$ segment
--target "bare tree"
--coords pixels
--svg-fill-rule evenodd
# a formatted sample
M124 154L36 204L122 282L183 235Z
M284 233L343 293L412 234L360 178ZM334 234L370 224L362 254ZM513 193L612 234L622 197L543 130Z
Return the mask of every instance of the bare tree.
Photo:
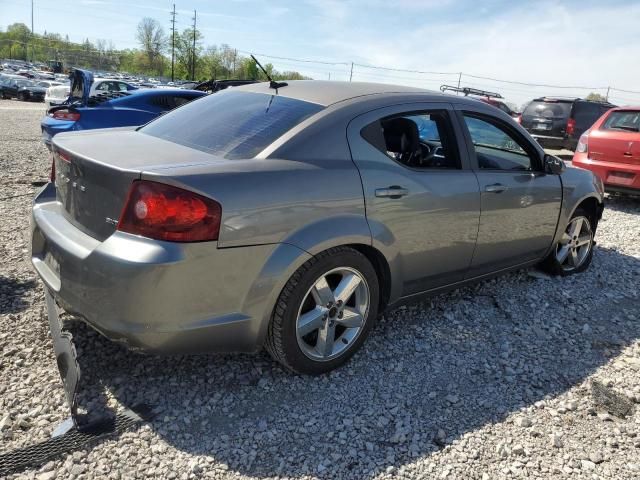
M156 20L145 16L138 24L136 38L140 44L144 53L147 58L149 68L160 73L162 72L163 57L162 54L165 50L168 42L168 38L159 22Z

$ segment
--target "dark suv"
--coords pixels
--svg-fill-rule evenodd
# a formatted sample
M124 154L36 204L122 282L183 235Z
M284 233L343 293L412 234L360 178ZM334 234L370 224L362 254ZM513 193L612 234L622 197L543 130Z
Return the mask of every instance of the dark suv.
M521 125L545 148L565 148L574 151L580 137L602 114L615 106L609 103L577 99L543 97L535 99L527 105L522 114L520 120Z

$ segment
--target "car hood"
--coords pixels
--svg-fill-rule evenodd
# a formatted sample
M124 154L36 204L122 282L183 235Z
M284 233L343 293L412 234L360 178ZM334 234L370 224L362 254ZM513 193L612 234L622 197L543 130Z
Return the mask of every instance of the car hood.
M70 75L70 80L71 84L70 89L69 103L78 102L82 105L86 106L90 93L90 88L94 79L93 75L90 71L79 69L74 69Z

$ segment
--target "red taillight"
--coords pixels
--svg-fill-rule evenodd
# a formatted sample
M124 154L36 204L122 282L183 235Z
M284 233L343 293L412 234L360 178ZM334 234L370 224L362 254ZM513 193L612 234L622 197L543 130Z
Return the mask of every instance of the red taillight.
M576 125L575 119L571 118L569 118L567 122L566 129L566 134L569 135L573 135L575 130L575 123Z
M67 109L59 109L61 110L56 110L52 113L49 114L52 118L60 120L73 121L78 121L80 118L80 113L71 111Z
M155 239L176 242L189 242L210 241L218 239L221 216L221 205L213 200L183 189L160 183L141 180L133 183L131 187L117 227L118 230Z

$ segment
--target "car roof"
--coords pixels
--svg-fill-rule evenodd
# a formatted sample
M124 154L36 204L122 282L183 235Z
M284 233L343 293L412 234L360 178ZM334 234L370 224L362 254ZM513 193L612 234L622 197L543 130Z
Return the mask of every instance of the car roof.
M359 82L346 82L311 80L287 81L287 85L276 90L279 95L325 106L352 99L374 95L399 93L414 94L422 94L442 98L449 98L453 96L419 88L386 84ZM253 84L233 87L234 90L261 93L272 95L276 92L271 88L269 82L262 82Z

